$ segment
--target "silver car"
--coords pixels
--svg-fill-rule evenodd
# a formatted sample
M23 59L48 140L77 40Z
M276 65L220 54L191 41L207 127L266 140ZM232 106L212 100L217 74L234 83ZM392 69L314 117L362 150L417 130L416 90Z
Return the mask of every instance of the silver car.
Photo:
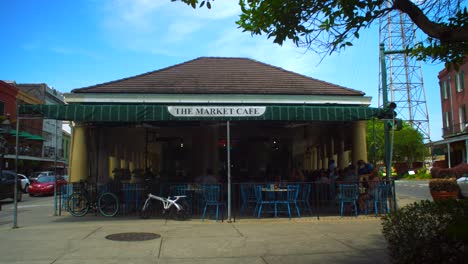
M25 193L29 192L28 191L28 188L30 184L30 181L29 180L25 175L21 174L16 174L18 175L18 179L22 180L21 181L21 190Z

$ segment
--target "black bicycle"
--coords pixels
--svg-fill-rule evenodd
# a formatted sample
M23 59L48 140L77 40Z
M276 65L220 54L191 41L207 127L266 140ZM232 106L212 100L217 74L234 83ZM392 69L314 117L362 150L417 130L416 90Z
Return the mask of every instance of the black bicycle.
M119 201L117 197L114 193L108 192L103 192L99 195L97 200L92 198L92 197L88 191L88 185L84 182L80 182L78 189L71 194L68 198L68 210L72 216L80 217L86 215L91 209L98 210L101 215L108 217L113 217L118 213L119 209Z

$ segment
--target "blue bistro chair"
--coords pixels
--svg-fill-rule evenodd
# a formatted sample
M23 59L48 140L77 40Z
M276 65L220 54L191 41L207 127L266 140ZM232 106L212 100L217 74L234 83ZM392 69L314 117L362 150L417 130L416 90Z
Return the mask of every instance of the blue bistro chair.
M311 216L312 214L312 212L310 202L310 197L312 184L303 184L302 187L302 189L298 197L297 202L298 205L303 208L307 208Z
M274 206L274 210L275 216L277 215L277 211L276 202L274 199L266 199L268 200L263 199L262 192L263 185L255 185L254 188L255 195L256 201L256 205L255 210L257 214L258 218L260 218L263 207L263 205L272 205Z
M255 194L255 190L254 185L250 184L242 184L240 185L241 205L239 214L242 215L245 209L251 206L255 207L254 210L254 216L257 210L256 206L257 202Z
M294 204L298 217L301 217L299 208L297 204L297 200L299 193L300 188L299 184L294 184L296 185L287 185L286 198L286 199L276 201L276 203L281 204L286 204L287 206L289 218L291 218L291 205ZM275 215L276 217L276 213L275 211Z
M73 183L69 183L64 185L63 186L62 184L61 189L62 209L67 210L68 210L68 200L69 196L73 193Z
M207 209L207 208L211 206L216 207L216 220L217 222L219 218L219 214L220 206L223 211L221 212L224 212L224 202L220 202L220 186L218 185L207 185L203 186L203 195L205 200L205 204L202 219L202 221L204 221Z
M376 218L379 213L379 209L380 207L380 212L384 213L388 213L389 212L389 208L388 199L390 196L390 185L388 184L378 184L375 189L374 187L373 194L373 200Z
M340 213L341 217L343 217L344 205L347 203L352 204L354 207L355 216L357 217L357 213L358 209L357 207L358 193L358 185L356 184L339 184L339 195L340 209Z

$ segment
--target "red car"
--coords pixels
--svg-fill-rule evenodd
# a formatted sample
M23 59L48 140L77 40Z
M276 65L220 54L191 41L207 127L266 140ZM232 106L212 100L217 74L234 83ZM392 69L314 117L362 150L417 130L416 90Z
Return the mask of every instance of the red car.
M56 181L57 187L57 191L59 190L61 186L67 184L67 181L62 178L63 177L58 177L56 180L55 179L55 176L44 176L40 177L29 186L28 191L30 196L45 195L49 195L54 193L54 179Z

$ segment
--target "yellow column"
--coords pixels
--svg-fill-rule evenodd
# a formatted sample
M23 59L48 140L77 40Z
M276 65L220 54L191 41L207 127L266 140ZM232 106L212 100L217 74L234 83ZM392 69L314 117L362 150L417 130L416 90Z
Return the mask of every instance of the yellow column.
M323 153L322 162L321 164L322 168L327 169L328 169L328 160L327 145L325 144L324 143L321 147L323 148Z
M353 123L352 130L353 137L352 148L352 163L356 166L357 161L362 159L363 160L367 161L367 155L366 134L366 122L364 121L357 121Z
M113 156L109 156L109 175L111 179L114 179L114 175L113 171L118 168L118 158L114 155Z
M86 127L82 125L76 125L73 127L72 138L72 152L70 164L70 182L77 182L81 180L86 180L88 176L88 164L87 155L86 132Z

